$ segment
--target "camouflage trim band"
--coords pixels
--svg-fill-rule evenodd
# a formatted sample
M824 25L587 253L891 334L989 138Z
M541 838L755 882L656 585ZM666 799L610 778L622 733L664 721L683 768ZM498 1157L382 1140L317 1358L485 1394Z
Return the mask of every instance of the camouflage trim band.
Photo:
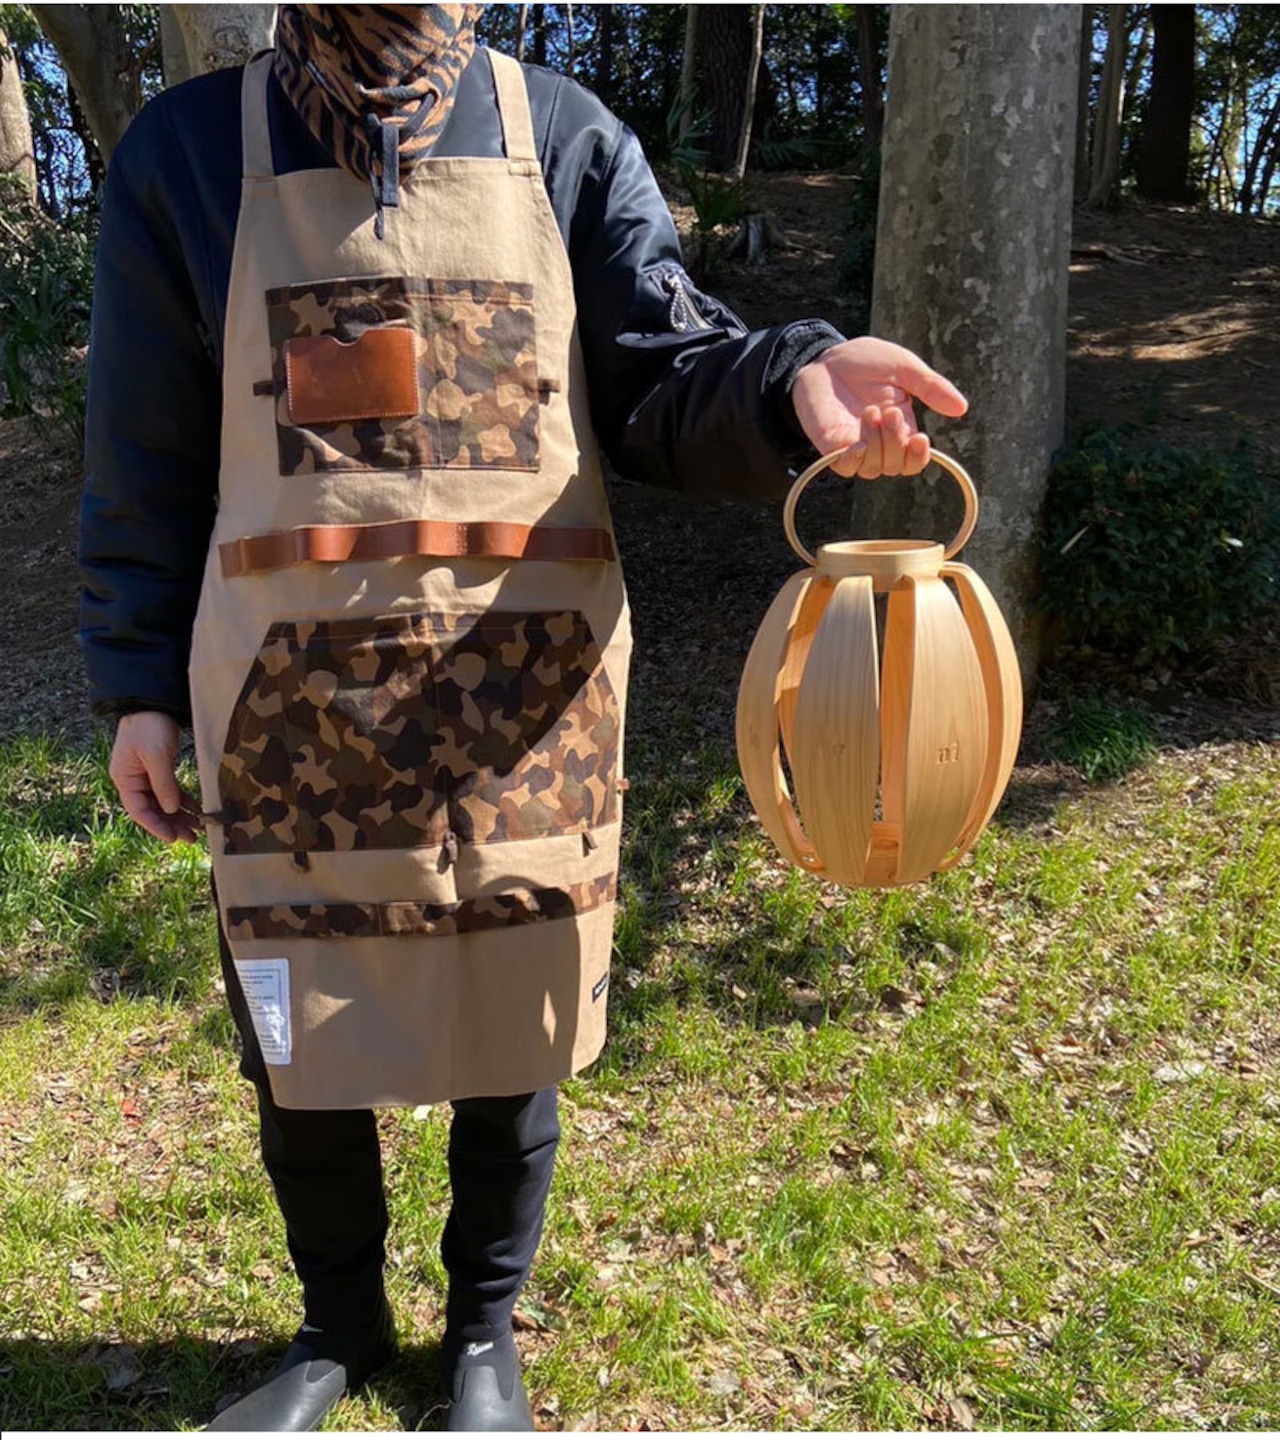
M422 467L536 471L539 467L539 384L532 285L523 282L374 276L298 284L266 290L281 475L298 476L321 472ZM331 336L347 347L368 329L399 328L411 332L420 412L327 423L294 424L289 407L286 342L304 337ZM347 360L358 369L358 357L339 352L336 363ZM341 373L330 379L341 393ZM353 395L361 382L352 370Z
M616 899L616 876L611 874L564 888L524 888L452 903L405 901L229 907L227 914L228 938L235 940L425 937L452 936L486 929L572 918Z

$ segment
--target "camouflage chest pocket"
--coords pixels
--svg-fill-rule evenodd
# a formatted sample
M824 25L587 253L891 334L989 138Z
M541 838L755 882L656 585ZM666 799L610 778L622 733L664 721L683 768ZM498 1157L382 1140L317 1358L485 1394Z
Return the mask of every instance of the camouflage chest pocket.
M588 623L578 611L490 612L480 615L410 614L370 619L282 622L270 626L234 706L221 758L219 779L226 854L405 848L527 839L589 829L616 819L619 705Z
M532 285L512 282L378 276L311 282L266 291L279 462L281 475L420 467L535 471L539 466L539 389Z

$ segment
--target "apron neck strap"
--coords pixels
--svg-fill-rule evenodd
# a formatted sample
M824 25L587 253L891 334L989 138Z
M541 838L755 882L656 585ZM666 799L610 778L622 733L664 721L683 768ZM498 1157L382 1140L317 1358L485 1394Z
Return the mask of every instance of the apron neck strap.
M257 52L244 67L241 100L243 175L246 179L269 179L275 177L267 110L267 88L275 50L265 49Z
M527 89L521 65L512 57L488 49L487 53L491 64L503 134L506 157L510 160L537 161L537 156Z

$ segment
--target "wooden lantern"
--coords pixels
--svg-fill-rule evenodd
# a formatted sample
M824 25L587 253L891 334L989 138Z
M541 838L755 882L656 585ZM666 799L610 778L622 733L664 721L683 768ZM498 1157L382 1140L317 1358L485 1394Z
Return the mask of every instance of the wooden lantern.
M1018 660L1006 625L987 587L971 569L952 560L973 532L978 500L970 477L959 464L934 450L931 458L956 478L965 498L965 518L951 545L918 540L848 541L822 545L815 558L796 538L795 506L805 486L843 452L823 457L798 478L785 503L784 525L790 545L810 567L790 577L766 614L752 645L739 687L735 732L740 766L755 812L785 857L806 870L843 885L880 888L907 884L954 865L975 842L1003 796L1017 752L1023 714ZM875 596L887 596L881 653ZM795 790L794 800L782 764L784 752Z

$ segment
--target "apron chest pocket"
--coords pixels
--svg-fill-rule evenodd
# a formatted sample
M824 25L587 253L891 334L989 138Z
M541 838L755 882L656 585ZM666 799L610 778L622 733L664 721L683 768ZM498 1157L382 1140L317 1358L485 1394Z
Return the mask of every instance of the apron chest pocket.
M539 389L532 286L513 282L378 276L311 282L266 291L280 473L285 476L420 467L535 471L539 466Z
M579 611L549 613L489 612L482 615L407 614L370 619L282 622L271 625L246 679L230 720L218 774L226 854L404 848L531 839L590 829L617 819L619 705L591 629Z

